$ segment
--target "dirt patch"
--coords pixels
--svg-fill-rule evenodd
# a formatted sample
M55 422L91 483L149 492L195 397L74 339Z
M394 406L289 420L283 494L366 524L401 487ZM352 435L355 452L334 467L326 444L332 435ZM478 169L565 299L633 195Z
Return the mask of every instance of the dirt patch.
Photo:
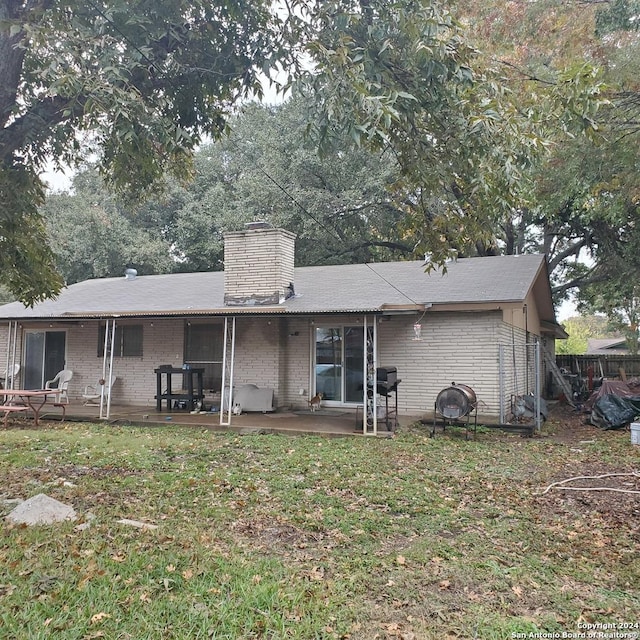
M327 551L345 543L347 539L344 535L337 531L310 531L301 529L287 522L280 521L276 518L255 518L248 520L240 519L230 525L237 543L248 545L251 549L293 558L297 561L306 561L327 553Z
M606 528L623 525L637 535L640 527L640 455L636 466L621 465L589 456L578 455L561 468L555 478L550 478L549 485L541 488L541 494L535 498L542 510L551 511L568 519L573 515L589 516L602 522ZM591 444L606 438L630 440L629 428L613 431L604 431L589 423L589 413L578 411L568 405L559 403L553 407L545 427L545 437L552 441L567 445L570 451L579 454ZM559 483L542 495L544 491L553 482Z
M54 465L47 467L28 467L5 474L3 482L7 493L13 492L20 496L26 483L36 486L54 486L62 487L77 483L86 477L93 478L99 480L112 477L119 478L142 475L142 472L138 470L112 466L106 467L94 467L71 465Z
M557 403L552 408L546 421L544 430L548 437L554 441L572 444L576 444L586 440L591 440L602 434L602 430L589 423L589 413L581 410L578 410L565 403Z
M601 521L607 528L621 526L628 527L637 536L640 532L640 474L636 475L631 471L624 475L608 475L625 473L610 467L590 463L583 466L577 475L559 479L568 481L550 488L545 494L537 496L536 501L542 510L551 511L568 518L574 515L588 516L592 519Z

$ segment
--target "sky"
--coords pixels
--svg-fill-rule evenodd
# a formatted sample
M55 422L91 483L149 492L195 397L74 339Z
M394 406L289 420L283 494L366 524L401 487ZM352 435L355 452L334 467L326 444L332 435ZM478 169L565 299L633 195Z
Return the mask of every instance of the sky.
M73 173L70 168L66 174L65 173L54 171L52 164L45 171L42 177L52 191L60 191L69 189L71 185L72 173Z
M577 311L575 303L571 300L564 300L558 308L556 312L556 319L561 323L567 320L568 318L579 315Z

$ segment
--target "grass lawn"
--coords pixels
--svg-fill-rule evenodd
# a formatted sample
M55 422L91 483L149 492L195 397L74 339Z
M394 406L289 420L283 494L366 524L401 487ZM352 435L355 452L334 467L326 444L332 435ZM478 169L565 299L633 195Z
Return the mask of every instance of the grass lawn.
M291 638L410 639L540 637L540 633L576 634L605 629L639 633L640 589L640 494L608 491L573 491L556 487L543 494L549 483L576 476L640 470L640 447L630 445L629 431L604 432L576 424L567 432L568 415L550 419L543 434L532 439L486 430L467 442L456 429L430 440L427 428L405 428L392 439L298 437L222 434L176 426L157 428L65 423L0 431L0 516L12 510L7 500L45 493L76 508L80 520L53 526L17 527L0 518L0 639L208 639ZM610 487L639 492L640 478L623 476L573 482L573 486ZM156 529L140 529L116 523L124 517L157 525ZM86 519L89 528L76 529Z

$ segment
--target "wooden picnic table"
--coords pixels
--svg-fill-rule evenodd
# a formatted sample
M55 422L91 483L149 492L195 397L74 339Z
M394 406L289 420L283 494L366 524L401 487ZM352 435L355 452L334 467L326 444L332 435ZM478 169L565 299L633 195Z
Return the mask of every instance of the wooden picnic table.
M66 413L66 407L63 403L55 402L56 389L27 390L21 389L0 389L0 396L4 396L4 402L0 407L0 411L5 412L5 428L7 424L8 415L12 412L28 409L33 413L35 426L39 424L40 413L48 400L48 396L53 396L54 399L53 406L60 407L63 409L63 421ZM22 408L15 404L16 398L26 403L26 407Z

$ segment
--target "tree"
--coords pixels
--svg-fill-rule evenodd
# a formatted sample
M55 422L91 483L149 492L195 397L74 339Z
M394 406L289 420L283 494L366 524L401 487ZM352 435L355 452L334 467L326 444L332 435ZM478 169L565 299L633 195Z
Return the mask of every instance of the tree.
M557 299L593 284L610 282L631 235L637 217L639 199L637 126L640 103L638 22L629 18L637 14L638 3L625 1L573 3L551 0L501 3L486 0L462 5L470 27L469 38L483 48L483 53L503 67L507 84L524 108L533 98L542 104L568 81L567 69L584 69L584 61L598 69L602 83L591 86L601 92L599 100L590 103L598 110L585 109L582 90L572 97L569 89L567 105L577 119L582 113L591 123L586 137L567 129L565 118L547 126L544 135L549 147L527 173L528 185L520 206L508 213L495 228L498 241L504 245L506 251L543 251L547 256Z
M135 268L141 275L172 271L174 265L170 255L170 246L162 236L159 225L151 225L145 216L137 215L135 211L109 192L95 168L88 168L75 176L72 184L73 194L62 193L50 195L41 210L46 222L50 243L55 254L57 267L68 285L89 278L122 276L126 267Z
M454 252L459 256L500 251L510 238L500 237L499 228L507 235L532 202L534 169L544 155L545 148L563 136L590 133L596 128L595 116L604 101L601 82L592 63L554 68L544 82L518 73L506 73L511 68L493 58L494 51L482 52L473 46L476 36L479 48L484 45L466 17L480 14L489 5L507 20L522 3L481 3L482 10L461 4L453 10L440 3L413 3L411 10L398 11L398 3L371 2L326 4L339 29L325 30L307 47L318 70L298 85L317 107L315 133L322 146L332 141L332 135L349 134L357 144L386 150L395 155L403 173L394 187L406 213L405 229L419 237L419 250L430 253L436 264ZM528 3L539 16L551 1Z
M600 312L605 314L611 327L625 338L629 352L635 355L640 351L640 285L638 285L638 273L640 273L640 259L637 252L640 242L640 231L633 224L619 239L619 255L600 268L605 272L603 278L581 289L578 299L578 309L587 313Z
M610 326L624 337L630 354L637 355L640 350L640 287L633 282L628 282L621 292L619 285L608 286L600 285L592 290L592 296L584 295L584 299L590 298L586 301L583 301L580 307L583 310L596 309L605 311Z
M569 335L569 339L556 340L556 354L561 355L567 354L574 355L586 354L588 340L592 338L609 338L618 337L619 333L613 332L609 325L606 317L597 315L582 315L569 318L562 324Z
M190 173L190 154L204 136L219 137L225 129L226 116L238 99L260 91L258 71L287 58L287 51L282 48L280 20L267 1L251 0L152 2L145 0L68 0L60 3L49 0L0 0L0 265L5 283L18 298L29 304L57 293L62 284L46 241L44 226L37 209L44 197L39 175L49 157L61 164L75 165L89 154L96 154L108 183L135 198L149 190L168 169L184 179Z
M216 270L223 268L223 232L240 229L248 221L265 220L297 234L296 261L302 265L386 260L413 255L412 238L399 238L397 226L405 214L396 206L386 186L398 178L394 159L344 145L344 150L321 157L305 141L304 107L296 100L271 107L251 103L229 121L231 135L198 149L194 156L194 178L187 186L168 178L164 193L135 207L111 195L93 170L87 169L74 178L72 194L51 194L41 211L46 220L57 263L67 283L93 277L120 275L125 264L145 273L154 272Z
M291 0L283 6L262 0L177 1L69 0L58 3L47 0L0 0L0 113L0 208L4 213L0 235L8 244L25 245L0 263L10 287L27 304L56 293L62 283L53 272L53 257L44 240L42 221L36 210L43 193L38 174L48 156L73 165L93 152L108 183L134 200L151 191L168 169L181 178L190 176L192 151L207 136L215 140L226 130L228 116L249 94L260 94L260 74L286 69L291 76L284 85L306 95L315 106L309 128L323 151L347 135L358 145L393 156L402 173L391 187L406 219L401 231L418 239L416 250L429 252L440 263L455 249L465 254L491 245L493 228L525 203L530 193L529 171L545 141L545 128L553 122L590 129L600 89L589 68L576 69L546 94L542 110L533 98L522 107L504 86L504 78L466 42L464 28L442 0L335 0L327 1Z
M397 227L405 216L386 188L396 180L398 169L394 159L351 147L348 142L338 146L340 150L319 157L314 148L305 142L306 122L303 103L293 100L276 107L249 106L230 122L231 135L226 139L202 149L196 156L197 176L193 195L176 214L174 245L184 258L183 268L191 270L218 269L222 266L222 232L241 228L244 223L254 220L264 220L297 233L296 261L302 265L357 262L391 259L412 254L411 238L401 239Z

